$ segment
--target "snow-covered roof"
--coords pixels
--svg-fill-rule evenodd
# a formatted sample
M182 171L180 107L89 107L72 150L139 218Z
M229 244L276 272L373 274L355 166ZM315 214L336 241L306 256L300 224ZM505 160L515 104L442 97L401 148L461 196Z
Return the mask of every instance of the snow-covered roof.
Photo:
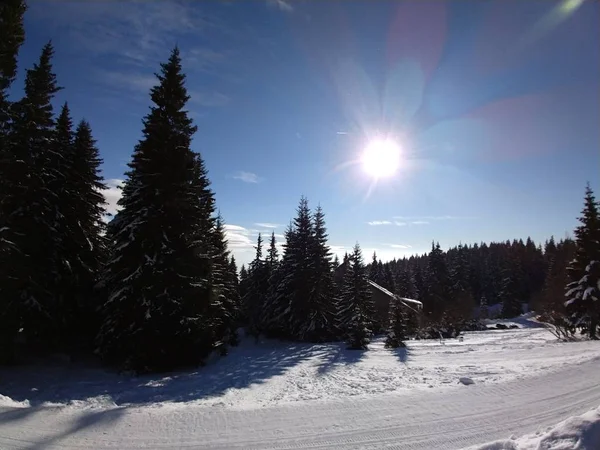
M404 306L411 307L407 304L409 304L418 309L422 309L423 303L417 300L397 296L388 290L374 282L368 279L370 285L392 298L398 298L406 305Z

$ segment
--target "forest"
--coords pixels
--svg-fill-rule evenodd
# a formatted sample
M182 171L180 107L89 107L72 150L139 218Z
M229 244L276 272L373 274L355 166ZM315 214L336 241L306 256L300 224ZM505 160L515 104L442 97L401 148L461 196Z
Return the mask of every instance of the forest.
M143 120L143 136L132 151L118 213L107 222L100 152L94 139L92 125L84 119L73 120L67 102L55 112L52 101L61 87L52 67L54 50L51 42L42 47L37 63L25 70L25 81L18 100L13 101L19 50L25 39L23 20L27 5L21 0L5 0L0 6L0 363L15 364L30 357L55 353L94 355L110 366L142 372L154 372L201 364L213 353L224 355L239 342L243 328L252 336L307 342L345 341L351 349L366 349L373 334L387 334L387 346L397 347L418 332L399 303L392 300L388 322L376 322L368 279L403 297L420 300L424 306L421 327L466 327L475 319L487 317L495 304L502 317L516 317L527 307L569 337L580 331L595 340L600 312L600 208L588 184L578 225L572 237L536 242L529 238L487 243L462 243L445 251L434 241L430 253L382 263L375 254L368 263L358 244L340 261L332 256L322 207L311 210L308 199L301 197L280 254L273 235L257 237L255 260L239 269L227 245L226 233L202 155L191 150L191 141L197 129L186 108L189 98L182 58L176 46L157 70L156 83L150 90L151 107Z

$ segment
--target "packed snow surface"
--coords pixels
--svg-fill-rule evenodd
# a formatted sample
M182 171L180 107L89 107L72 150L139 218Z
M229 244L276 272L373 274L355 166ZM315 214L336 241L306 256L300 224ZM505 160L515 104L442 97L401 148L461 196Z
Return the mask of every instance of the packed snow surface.
M595 450L600 449L600 407L579 416L570 417L553 427L548 427L535 433L516 439L501 440L482 445L474 446L467 450Z
M589 341L560 343L546 330L527 320L515 322L523 328L467 333L463 340L410 341L406 349L386 350L381 339L373 341L368 352L348 351L341 343L316 345L246 340L227 357L215 360L199 370L141 377L121 375L76 363L5 369L0 371L0 449L106 448L213 448L222 449L329 448L456 449L497 439L528 434L600 405L600 343Z

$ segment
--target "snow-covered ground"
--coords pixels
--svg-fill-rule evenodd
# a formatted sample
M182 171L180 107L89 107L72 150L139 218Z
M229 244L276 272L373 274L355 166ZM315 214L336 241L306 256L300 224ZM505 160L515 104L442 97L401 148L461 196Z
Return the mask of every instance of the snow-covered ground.
M467 333L463 340L410 341L407 349L385 350L382 340L376 340L367 352L348 351L340 344L311 345L245 341L229 355L195 371L137 378L114 374L99 368L74 364L0 370L0 449L21 448L373 448L457 449L474 444L528 434L600 405L600 342L589 342L559 343L549 332L528 321L516 321L527 328Z
M467 450L577 450L600 449L600 406L578 416L570 417L557 425L548 427L544 430L539 430L535 433L521 437L505 440L501 440L481 445L474 446Z

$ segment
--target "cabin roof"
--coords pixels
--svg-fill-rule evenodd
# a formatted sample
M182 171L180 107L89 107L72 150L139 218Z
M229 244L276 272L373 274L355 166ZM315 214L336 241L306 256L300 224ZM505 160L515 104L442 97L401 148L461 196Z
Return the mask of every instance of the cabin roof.
M409 304L419 309L422 309L423 305L420 301L403 297L396 296L396 295L374 282L368 279L369 284L383 293L387 295L391 298L399 298L408 308Z

